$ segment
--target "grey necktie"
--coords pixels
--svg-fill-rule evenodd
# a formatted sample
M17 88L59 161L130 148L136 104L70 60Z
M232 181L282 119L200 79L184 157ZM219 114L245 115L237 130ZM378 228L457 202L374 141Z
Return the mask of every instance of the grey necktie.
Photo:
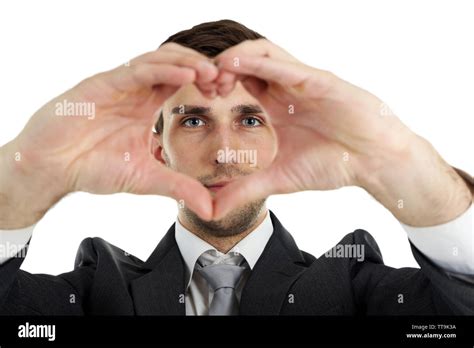
M241 266L226 264L215 264L198 268L199 272L207 281L214 294L209 310L209 315L238 315L239 313L238 303L235 290L246 268Z

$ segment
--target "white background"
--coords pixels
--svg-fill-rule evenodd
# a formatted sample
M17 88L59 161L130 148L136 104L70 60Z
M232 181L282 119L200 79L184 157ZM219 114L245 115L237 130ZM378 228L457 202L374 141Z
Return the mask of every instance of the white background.
M412 129L429 140L450 164L474 174L473 147L474 3L469 1L243 1L116 1L1 1L0 6L0 30L1 36L0 77L0 145L16 136L33 113L46 102L86 77L121 64L138 55L157 48L169 35L202 22L227 18L236 20L259 32L308 64L331 71L343 78L372 92L387 102L395 113ZM37 225L28 255L22 268L31 272L56 274L72 270L75 254L81 241L88 236L98 236L145 260L176 218L177 204L169 198L121 194L102 196L77 193L64 198ZM417 266L411 254L405 232L391 214L359 188L345 188L328 192L308 192L271 197L268 205L292 234L300 248L318 256L335 244L346 234L357 228L367 229L378 241L387 264L394 267Z

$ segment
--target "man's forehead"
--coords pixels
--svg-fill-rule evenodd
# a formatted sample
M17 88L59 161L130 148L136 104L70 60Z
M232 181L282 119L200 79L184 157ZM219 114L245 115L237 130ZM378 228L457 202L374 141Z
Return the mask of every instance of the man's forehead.
M163 106L163 110L168 116L179 114L199 114L204 115L219 111L245 114L252 113L261 113L265 112L258 102L238 81L233 91L225 97L218 97L214 99L209 99L202 95L197 87L193 84L181 87L174 95L167 100Z

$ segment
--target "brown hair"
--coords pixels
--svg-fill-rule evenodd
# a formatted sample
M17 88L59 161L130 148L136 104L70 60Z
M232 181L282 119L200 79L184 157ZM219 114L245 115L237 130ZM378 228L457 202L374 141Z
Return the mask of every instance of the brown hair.
M224 19L224 20L202 23L186 30L181 31L171 36L160 45L170 42L177 43L203 54L210 58L214 57L228 48L238 44L246 40L253 40L265 37L241 24L232 20ZM156 133L161 134L163 127L163 115L160 111L160 115L155 125L155 129Z

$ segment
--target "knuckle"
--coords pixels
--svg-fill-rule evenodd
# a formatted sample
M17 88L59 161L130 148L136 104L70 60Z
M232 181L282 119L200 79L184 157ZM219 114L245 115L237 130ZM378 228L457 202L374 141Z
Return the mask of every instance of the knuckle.
M179 44L174 42L168 42L160 46L159 50L173 49L177 49L182 47L183 46Z
M183 55L178 58L177 63L184 66L193 67L197 66L201 59L198 59L200 58L189 56Z

